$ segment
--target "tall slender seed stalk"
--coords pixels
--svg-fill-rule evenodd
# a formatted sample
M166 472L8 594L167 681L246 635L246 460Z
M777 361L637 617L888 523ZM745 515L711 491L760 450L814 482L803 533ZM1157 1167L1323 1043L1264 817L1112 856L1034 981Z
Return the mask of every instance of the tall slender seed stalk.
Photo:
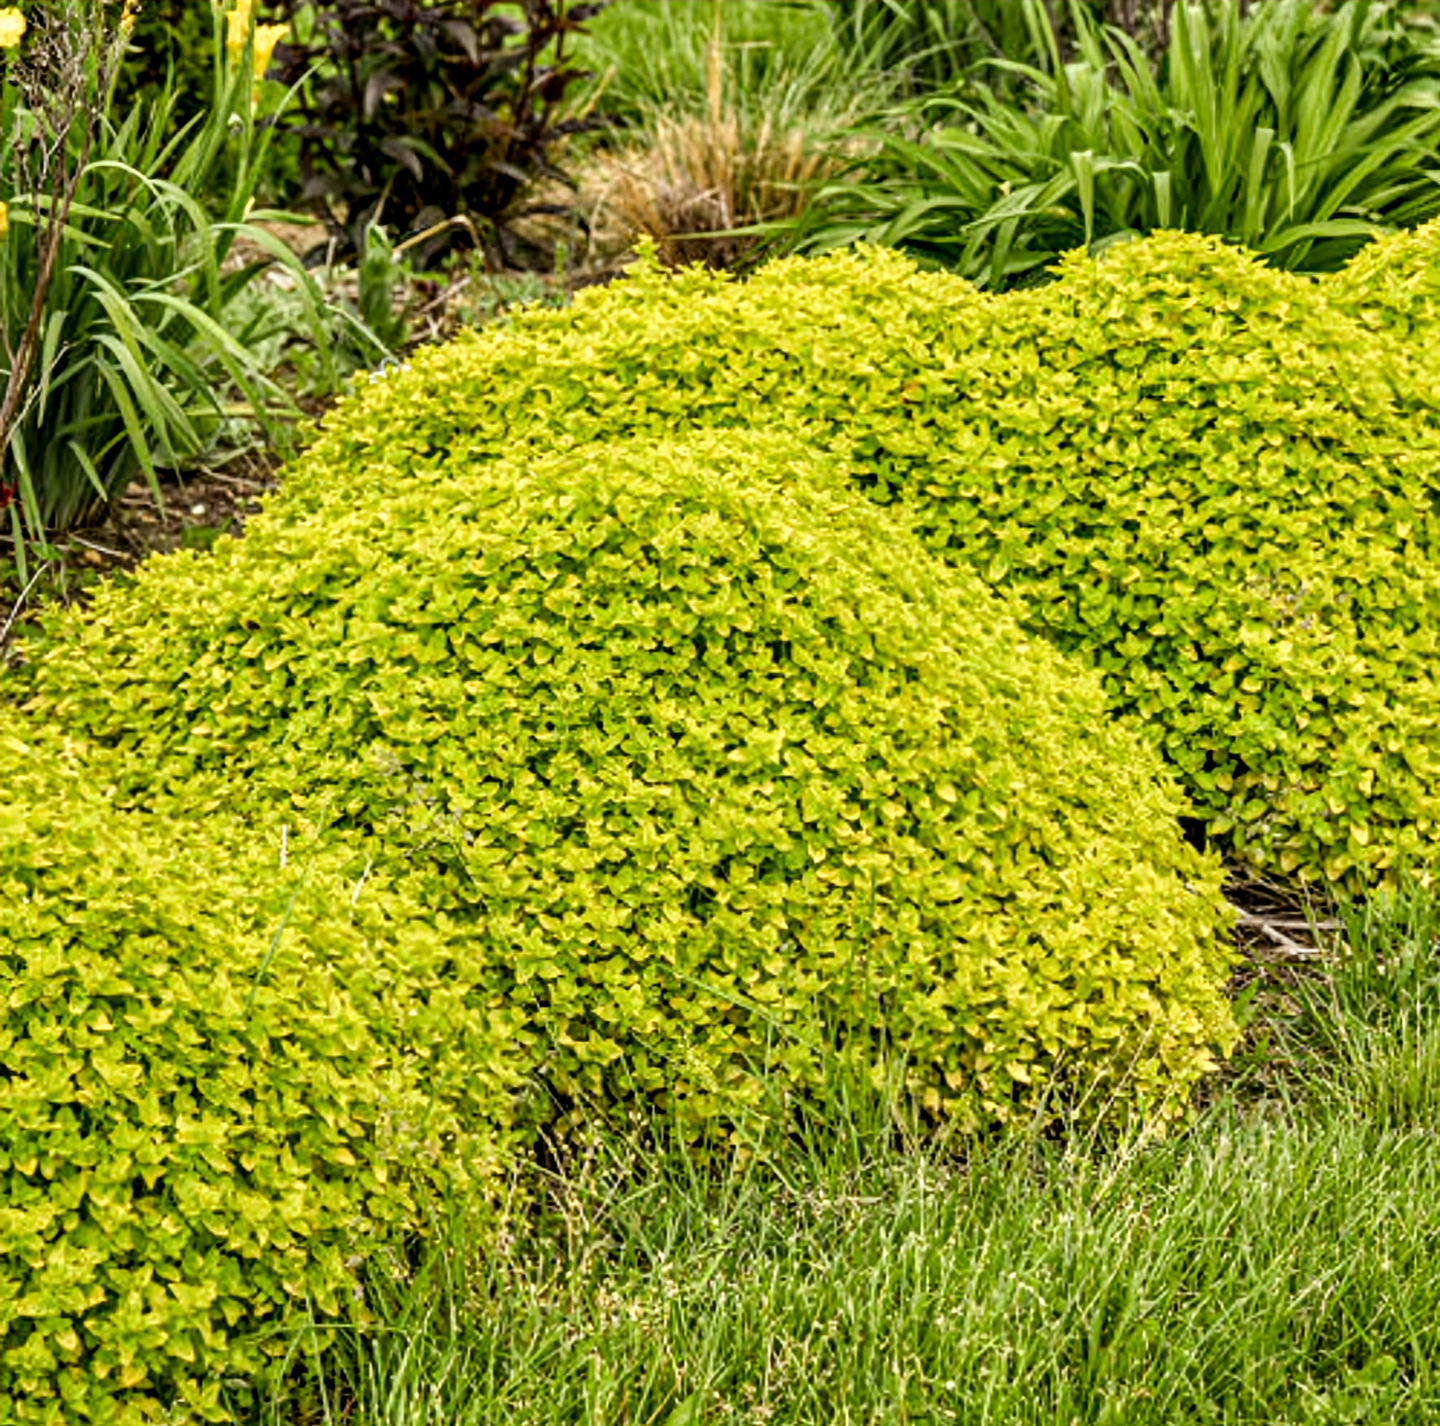
M19 168L31 193L45 192L45 203L36 205L35 220L41 231L42 254L20 343L12 351L7 333L3 334L9 368L0 405L0 453L8 453L11 431L22 415L35 349L68 218L92 151L102 104L82 102L111 92L129 32L123 23L108 34L103 23L104 0L83 9L67 6L61 13L41 11L43 28L39 42L15 66L14 75L38 128L29 145L18 149ZM84 111L78 155L71 161L70 137L82 107ZM33 158L37 138L40 155L38 165Z

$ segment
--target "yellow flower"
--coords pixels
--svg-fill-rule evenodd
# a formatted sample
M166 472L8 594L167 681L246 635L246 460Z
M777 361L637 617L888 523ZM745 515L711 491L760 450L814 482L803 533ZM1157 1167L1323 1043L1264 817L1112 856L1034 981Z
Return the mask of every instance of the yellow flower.
M0 241L4 240L8 234L8 205L0 200Z
M260 96L260 81L269 65L276 45L289 29L286 24L258 25L251 27L254 0L236 0L235 8L227 12L226 51L231 67L239 67L243 62L247 46L251 49L254 85L252 93L252 109L258 107Z
M9 49L17 47L27 30L27 22L25 16L18 8L9 7L0 9L0 48Z
M259 108L261 95L261 80L269 64L276 44L284 35L288 27L282 23L274 25L258 25L255 31L253 45L253 83L251 101L252 112Z
M286 33L288 26L284 24L257 25L254 36L254 57L253 72L257 79L263 76L270 63L276 44Z
M127 36L132 32L134 24L141 7L138 0L125 0L120 20L120 26L123 33Z
M237 0L236 9L227 13L227 27L226 50L232 64L239 64L249 37L253 0Z

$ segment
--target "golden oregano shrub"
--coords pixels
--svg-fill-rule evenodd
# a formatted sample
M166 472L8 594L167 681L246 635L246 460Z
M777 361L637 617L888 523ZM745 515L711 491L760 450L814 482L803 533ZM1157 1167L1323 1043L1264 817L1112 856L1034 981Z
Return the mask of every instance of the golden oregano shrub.
M1440 368L1440 218L1418 228L1400 231L1366 245L1341 271L1323 280L1324 289L1331 304L1370 328L1399 339L1401 354Z
M87 740L117 799L175 814L210 804L259 825L318 824L397 877L420 903L466 927L454 955L477 955L504 1003L528 1018L519 1053L571 1098L653 1095L685 1123L732 1122L757 1100L768 1056L802 1097L823 1089L837 1042L867 1078L904 1070L925 1109L971 1127L1035 1111L1049 1095L1174 1112L1235 1034L1222 989L1230 956L1217 863L1192 852L1178 832L1179 798L1154 753L1107 713L1098 680L1016 627L1009 609L968 572L947 569L883 512L829 479L829 457L789 437L722 432L677 444L606 444L509 463L455 455L367 500L295 518L276 509L210 554L151 561L131 586L104 590L88 617L68 619L34 673L34 706Z
M479 1209L510 1149L506 1127L517 1082L511 1012L489 992L480 961L455 966L444 920L411 906L382 872L297 836L282 867L273 842L219 816L169 818L113 808L83 752L37 731L0 736L0 965L6 989L0 1023L0 1419L11 1423L222 1419L222 1380L255 1373L314 1312L334 1314L357 1282L351 1265L390 1229L420 1226L430 1190L466 1193Z
M571 311L536 313L415 358L412 370L366 389L297 466L274 515L291 520L425 480L447 462L579 447L620 436L780 426L827 451L833 474L883 503L899 502L926 545L1021 599L1025 625L1099 668L1118 710L1137 719L1179 773L1210 844L1256 867L1309 880L1357 884L1434 855L1440 836L1440 696L1435 683L1440 533L1440 381L1425 378L1406 324L1431 310L1398 273L1433 250L1433 229L1328 281L1274 271L1216 239L1171 233L1064 261L1049 287L994 297L878 249L771 264L744 283L693 270L669 277L648 265L615 287L582 293ZM1381 296L1354 315L1369 282Z
M629 282L430 353L341 406L243 539L158 560L33 640L6 693L25 713L0 750L1 951L15 987L3 1026L14 1069L0 1106L5 1201L0 1399L18 1420L219 1411L217 1380L258 1362L255 1330L344 1290L346 1254L415 1211L427 1184L483 1183L536 1126L520 1083L593 1107L642 1095L693 1131L752 1132L766 1073L818 1101L836 1066L880 1082L903 1077L926 1112L966 1127L1065 1104L1173 1114L1236 1033L1222 990L1230 959L1217 861L1186 846L1165 754L1214 846L1307 878L1360 881L1435 852L1436 823L1437 444L1434 395L1414 335L1434 315L1401 241L1325 284L1270 272L1211 239L1163 236L1064 264L1052 287L994 298L879 251L776 264L746 283L643 267Z

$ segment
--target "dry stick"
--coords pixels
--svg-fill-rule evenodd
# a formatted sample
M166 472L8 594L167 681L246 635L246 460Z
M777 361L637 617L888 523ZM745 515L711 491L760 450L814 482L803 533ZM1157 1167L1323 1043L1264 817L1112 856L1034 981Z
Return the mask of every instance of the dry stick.
M1308 920L1278 918L1242 911L1237 911L1237 924L1263 928L1268 926L1283 930L1343 930L1342 922L1334 919Z
M1259 932L1271 945L1262 949L1268 954L1298 960L1313 960L1325 954L1322 948L1301 943L1287 934L1287 929L1311 930L1309 923L1275 922L1263 917L1242 915L1237 922ZM1318 923L1315 929L1323 929Z
M93 112L85 116L79 155L73 169L68 159L68 137L84 98L72 93L67 104L55 112L61 116L53 136L54 166L43 251L24 332L13 358L0 408L0 461L8 453L11 433L19 413L50 286L73 202L87 167L96 132L96 120ZM112 49L97 52L96 62L99 67L95 94L106 95L112 88L119 52Z
M61 149L50 201L44 251L37 276L26 327L8 377L3 401L0 405L0 452L8 452L11 429L18 411L44 312L45 302L53 276L69 213L93 143L93 126L87 123L83 136L79 159L72 173ZM58 218L55 209L57 193L61 196Z
M1272 946L1266 949L1269 954L1296 960L1313 960L1325 954L1321 948L1304 944L1292 938L1287 932L1308 932L1337 931L1343 929L1342 922L1332 918L1326 919L1304 920L1291 917L1273 917L1234 908L1237 926L1257 930Z
M68 538L74 543L78 544L84 548L103 555L119 559L126 558L125 552L115 550L88 540L72 532Z
M49 566L42 563L31 577L17 598L0 630L0 649L4 648L10 633L30 592Z
M1277 952L1291 958L1305 960L1317 958L1323 954L1322 949L1304 945L1293 940L1271 924L1261 924L1258 929L1276 946Z
M34 288L26 327L8 378L3 402L0 406L0 443L8 449L9 430L14 420L43 315L45 299L52 280L65 224L76 187L68 181L69 171L62 157L53 183L41 263ZM88 158L89 135L87 131L78 172ZM62 195L58 223L55 216L56 194Z

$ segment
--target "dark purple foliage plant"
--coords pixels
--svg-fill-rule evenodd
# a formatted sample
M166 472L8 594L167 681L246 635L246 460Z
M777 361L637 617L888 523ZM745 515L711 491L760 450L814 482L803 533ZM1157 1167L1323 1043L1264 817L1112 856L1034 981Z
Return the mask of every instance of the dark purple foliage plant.
M285 125L298 141L302 207L314 209L331 222L346 249L363 251L365 229L378 222L406 236L432 235L418 245L424 261L470 238L501 260L509 257L507 227L523 194L538 179L562 179L551 153L558 141L590 125L575 109L573 92L586 73L567 58L567 43L607 4L556 0L278 0L292 33L276 51L272 76L299 88Z

